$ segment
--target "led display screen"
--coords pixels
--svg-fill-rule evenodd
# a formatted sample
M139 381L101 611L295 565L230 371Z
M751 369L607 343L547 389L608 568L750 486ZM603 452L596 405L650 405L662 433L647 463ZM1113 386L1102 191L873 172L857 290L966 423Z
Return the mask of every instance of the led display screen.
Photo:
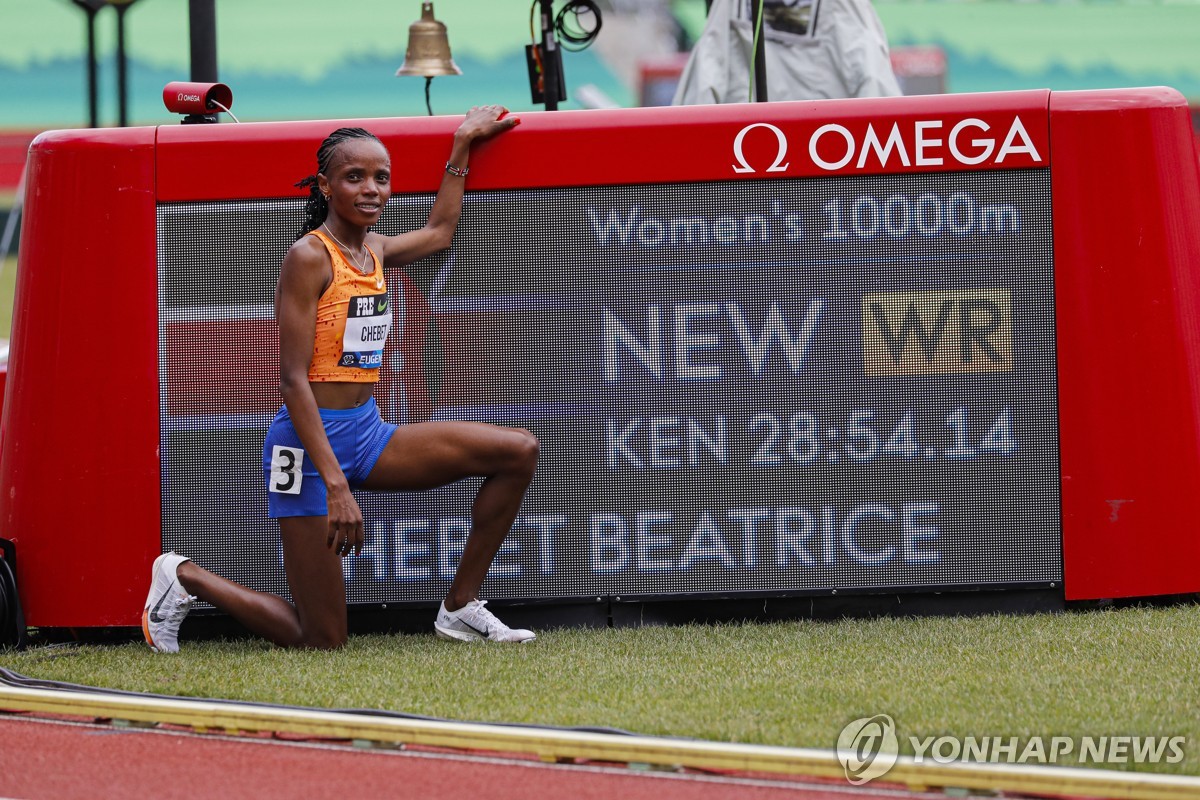
M539 470L514 527L484 586L485 597L530 599L853 592L1047 585L1062 579L1053 272L1048 169L470 192L452 249L388 276L394 319L376 399L390 421L476 420L531 429L542 443ZM287 595L276 525L268 520L260 452L266 429L278 406L278 348L271 307L279 265L301 222L300 199L161 204L158 211L163 545L251 587ZM358 494L366 520L365 551L344 561L351 603L435 602L444 596L466 536L477 479L421 494ZM423 225L433 196L393 196L377 229L389 235Z

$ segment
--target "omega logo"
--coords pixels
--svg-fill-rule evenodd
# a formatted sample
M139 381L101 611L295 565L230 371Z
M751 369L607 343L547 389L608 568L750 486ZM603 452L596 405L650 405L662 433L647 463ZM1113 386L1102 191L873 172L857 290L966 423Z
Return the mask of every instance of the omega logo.
M786 137L782 130L774 125L767 123L760 122L751 124L743 128L734 139L733 148L738 165L732 165L735 173L753 173L757 171L747 163L743 151L743 141L748 132L756 128L766 128L774 133L778 144L778 149L774 162L764 171L769 172L784 172L791 163L781 163L785 157L788 145Z
M200 102L201 98L199 95L190 94L186 94L180 91L177 95L177 100L185 102Z
M807 152L811 165L825 172L881 168L887 170L953 166L998 166L1014 156L1033 165L1043 165L1046 161L1019 115L1014 115L1009 123L994 130L993 124L976 117L961 119L872 120L866 123L865 129L834 123L822 124L808 137ZM744 174L758 171L747 162L743 149L745 135L757 128L765 128L774 133L777 143L775 159L764 172L785 172L791 164L784 162L789 144L786 134L774 124L758 122L743 127L734 138L733 149L737 164L731 166L735 173Z

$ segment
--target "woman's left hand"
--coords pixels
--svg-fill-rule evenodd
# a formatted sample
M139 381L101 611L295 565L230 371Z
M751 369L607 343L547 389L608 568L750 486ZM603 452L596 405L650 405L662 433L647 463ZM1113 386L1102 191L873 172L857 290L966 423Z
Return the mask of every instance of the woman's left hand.
M519 117L509 115L508 109L500 105L489 105L472 107L459 127L455 135L469 143L490 138L504 131L511 129L520 123Z

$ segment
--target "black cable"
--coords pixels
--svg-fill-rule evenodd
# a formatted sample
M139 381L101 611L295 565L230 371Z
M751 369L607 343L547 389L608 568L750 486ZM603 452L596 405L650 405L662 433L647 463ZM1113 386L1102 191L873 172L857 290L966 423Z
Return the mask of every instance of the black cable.
M4 567L0 568L0 647L8 647L11 639L10 629L12 626L10 622L11 591L7 575L9 571L5 562Z
M9 648L24 649L27 641L24 618L17 589L15 576L6 558L0 558L0 648Z
M600 9L594 0L567 0L555 18L555 27L563 49L573 52L578 52L588 47L597 36L602 26L602 21ZM594 27L588 29L579 17L589 15L594 19Z
M602 26L601 10L594 0L567 0L555 17L553 23L554 29L562 49L574 52L580 51L588 47L598 34ZM540 0L533 0L530 16L530 35L536 45L535 20ZM580 20L581 16L590 15L594 20L594 27L589 28Z

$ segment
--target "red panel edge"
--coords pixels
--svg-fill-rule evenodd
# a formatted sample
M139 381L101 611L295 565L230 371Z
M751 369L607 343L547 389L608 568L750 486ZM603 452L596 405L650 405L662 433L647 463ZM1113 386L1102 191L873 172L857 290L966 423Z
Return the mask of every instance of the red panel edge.
M161 547L161 518L158 415L158 357L153 128L44 132L30 146L6 393L0 431L0 531L18 547L19 583L27 623L32 626L112 626L137 625L152 558Z
M1200 263L1200 191L1186 101L1171 88L1053 93L1050 106L1058 342L1065 596L1069 600L1160 595L1200 592L1200 538L1196 534L1193 500L1200 477L1200 285L1194 267Z
M887 98L576 111L521 112L519 127L474 148L468 190L711 181L819 175L1047 167L1049 141L1046 126L1047 89L1015 92ZM317 147L325 136L340 126L361 126L378 135L392 154L394 192L436 192L460 116L172 126L159 128L159 199L163 202L299 196L294 184L315 167ZM904 167L894 151L885 165L874 159L830 171L815 165L807 145L823 126L836 125L846 127L860 151L868 124L880 124L874 134L885 142L895 122L913 163ZM967 127L957 138L962 150L976 157L980 152L974 139L996 139L992 156L972 165L955 161L948 144L953 125L966 119L979 119L990 128ZM1018 153L997 162L1002 142L1019 116L1041 160ZM926 121L937 123L923 134L935 144L929 148L930 164L917 165L915 124ZM823 149L836 155L842 143L836 130L820 136ZM747 126L758 126L742 138L741 149L751 172L740 171L734 142ZM780 142L766 124L774 125L784 139ZM778 157L779 170L767 170Z

